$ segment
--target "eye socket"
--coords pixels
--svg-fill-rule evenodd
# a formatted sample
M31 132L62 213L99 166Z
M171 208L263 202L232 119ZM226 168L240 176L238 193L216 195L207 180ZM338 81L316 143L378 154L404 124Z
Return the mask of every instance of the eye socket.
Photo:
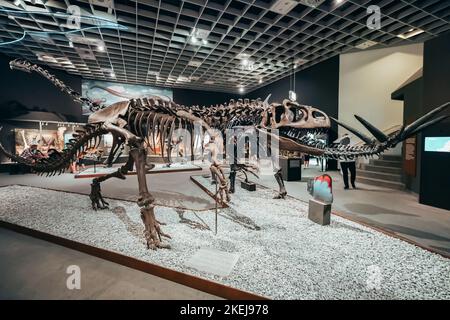
M322 113L317 111L313 111L312 114L312 115L315 119L324 120L326 119L326 116Z
M300 108L291 107L290 110L293 116L293 119L290 120L293 122L297 122L303 119L304 115Z
M275 119L276 123L279 123L281 120L281 118L285 111L284 106L276 106L275 109Z

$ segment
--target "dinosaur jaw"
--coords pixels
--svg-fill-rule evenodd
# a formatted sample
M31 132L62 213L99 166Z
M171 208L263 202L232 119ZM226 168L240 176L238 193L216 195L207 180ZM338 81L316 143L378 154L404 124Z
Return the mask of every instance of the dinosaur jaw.
M296 151L312 155L319 156L323 154L326 147L326 143L321 140L317 139L317 136L325 134L328 132L329 128L325 128L303 129L288 127L283 127L279 129L279 146L281 150L292 151Z
M310 129L282 128L279 130L279 134L275 134L264 129L258 129L266 134L270 135L272 140L276 140L278 143L278 147L280 150L292 152L298 152L307 154L315 156L323 156L325 152L326 144L314 138L313 135L317 134L326 133L329 128Z

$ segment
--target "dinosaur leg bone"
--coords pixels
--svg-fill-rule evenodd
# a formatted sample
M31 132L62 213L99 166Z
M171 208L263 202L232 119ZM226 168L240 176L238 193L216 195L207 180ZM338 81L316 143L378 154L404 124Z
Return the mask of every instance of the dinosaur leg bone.
M274 199L285 199L285 198L287 194L283 180L281 172L281 169L278 169L274 175L277 182L279 186L279 194L274 197Z
M122 137L114 133L112 133L113 139L113 144L107 159L105 162L105 166L110 168L113 164L116 159L120 156L121 150L123 146L124 140Z
M230 200L230 198L228 189L227 180L223 171L221 167L217 164L213 163L210 167L211 174L216 177L216 182L218 185L218 193L215 195L216 199L223 203L231 201Z
M91 190L90 197L92 204L93 210L102 209L106 209L109 205L103 198L101 192L101 188L100 183L105 181L111 178L115 178L124 179L127 172L132 170L134 161L132 157L129 157L126 164L119 168L117 171L101 177L93 179L91 186Z
M147 248L155 250L158 248L170 248L169 244L163 244L160 236L171 237L161 231L160 224L155 218L154 209L154 199L148 190L146 178L146 151L142 143L141 145L135 147L130 150L130 154L136 164L136 168L139 187L139 198L137 203L141 207L141 217L145 228L144 233L147 243Z

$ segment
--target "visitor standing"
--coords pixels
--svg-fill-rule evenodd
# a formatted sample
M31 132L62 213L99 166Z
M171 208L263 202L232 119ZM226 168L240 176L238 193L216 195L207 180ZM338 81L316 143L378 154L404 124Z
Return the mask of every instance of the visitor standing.
M342 171L344 183L344 189L347 190L349 189L348 173L350 172L350 181L353 188L356 189L355 180L356 182L356 161L353 159L350 160L342 160L341 159L340 164ZM344 134L340 142L341 145L352 145L352 141L350 136L348 134Z

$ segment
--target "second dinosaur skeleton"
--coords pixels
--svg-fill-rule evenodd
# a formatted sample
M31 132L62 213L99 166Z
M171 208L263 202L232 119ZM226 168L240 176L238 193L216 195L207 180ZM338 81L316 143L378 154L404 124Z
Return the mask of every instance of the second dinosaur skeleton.
M193 158L195 136L207 132L212 138L228 129L240 126L250 126L268 135L278 143L280 150L293 151L331 159L353 159L378 155L386 150L394 147L400 142L428 127L447 118L447 116L434 117L448 107L449 103L435 109L411 124L387 136L363 119L357 118L375 138L370 138L357 130L336 120L335 121L363 140L365 145L354 147L335 145L328 146L310 137L309 133L327 132L331 125L330 118L323 112L316 108L302 105L286 99L281 103L265 103L260 100L231 100L229 104L206 107L195 106L189 107L155 97L143 98L115 103L106 107L97 105L73 90L42 68L22 60L15 60L10 63L10 67L28 72L35 71L44 76L76 101L82 103L87 103L95 112L89 116L88 124L76 133L67 146L56 158L31 161L17 156L8 151L0 144L0 150L14 161L30 167L35 172L39 174L55 175L64 172L79 153L90 147L98 145L102 135L109 133L113 135L114 141L108 164L115 158L125 144L130 148L128 161L115 172L92 180L90 197L94 209L104 208L108 205L101 195L101 182L113 178L125 179L125 174L135 167L138 179L139 195L138 204L141 208L141 217L145 227L145 236L148 248L167 248L168 244L162 242L162 236L169 237L162 232L160 225L154 214L154 199L147 187L146 172L155 165L147 163L147 148L155 148L158 143L163 157L166 156L170 162L172 139L177 129L183 129L191 134L191 158ZM229 200L228 187L224 174L217 162L213 160L210 171L219 179L221 200ZM286 192L279 168L275 168L275 176L280 187L279 198L285 198ZM196 133L198 126L201 131Z

